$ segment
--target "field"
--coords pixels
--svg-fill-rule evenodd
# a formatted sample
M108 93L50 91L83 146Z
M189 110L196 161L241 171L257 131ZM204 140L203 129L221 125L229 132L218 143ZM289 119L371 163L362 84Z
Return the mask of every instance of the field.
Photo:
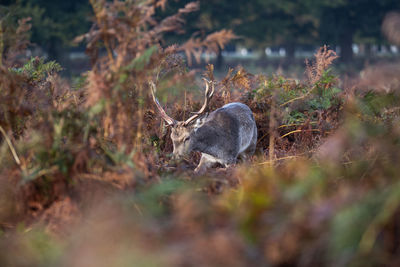
M29 20L21 20L18 25L5 25L15 30L1 31L0 101L0 266L374 266L398 266L400 262L400 174L399 170L400 150L400 65L395 62L368 66L352 79L341 79L334 70L337 54L324 45L305 64L306 72L302 80L277 74L267 75L250 73L241 67L231 69L221 78L215 78L213 64L208 64L200 74L192 70L190 65L205 52L216 52L236 36L229 30L218 31L203 39L193 38L180 45L162 47L163 34L180 29L183 16L197 7L193 2L159 23L152 21L155 6L126 1L94 6L96 19L89 33L76 38L76 42L86 42L92 68L73 81L64 80L58 73L63 69L58 63L37 57L26 58L27 34L30 29ZM212 111L227 103L237 101L249 105L255 117L258 130L257 152L251 159L226 168L215 167L202 174L193 173L200 157L198 151L181 161L173 161L170 130L161 119L151 97L149 81L157 83L157 96L168 113L177 120L186 119L202 105L204 88L201 77L216 81L216 91L207 110Z

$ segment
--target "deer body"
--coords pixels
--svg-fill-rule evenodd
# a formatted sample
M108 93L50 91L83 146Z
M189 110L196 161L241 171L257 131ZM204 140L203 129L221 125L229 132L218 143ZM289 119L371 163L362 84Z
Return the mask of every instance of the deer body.
M190 140L188 152L193 151L198 151L202 153L202 157L198 166L195 171L203 171L212 165L217 162L225 166L236 163L237 157L246 158L254 153L257 139L257 129L253 115L249 107L241 103L230 103L212 112L205 119L198 119L195 124L189 140Z
M219 163L225 167L235 163L238 157L245 159L253 154L256 148L257 136L257 130L255 121L251 110L247 105L240 103L229 103L208 114L204 115L204 111L214 91L213 83L207 81L206 94L206 100L200 111L186 121L176 121L169 117L161 107L155 97L154 92L155 87L153 84L153 98L159 110L161 115L168 124L172 126L171 134L171 138L173 142L173 157L178 158L182 157L193 151L200 151L202 155L199 165L196 167L195 172L202 172L216 163ZM209 86L211 83L212 91L209 93Z

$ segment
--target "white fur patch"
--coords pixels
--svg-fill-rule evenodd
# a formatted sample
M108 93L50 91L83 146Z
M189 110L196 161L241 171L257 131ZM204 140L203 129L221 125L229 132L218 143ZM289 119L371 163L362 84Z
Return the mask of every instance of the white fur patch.
M206 162L214 163L218 163L223 164L223 162L219 159L215 157L205 153L203 153L201 154L204 159L208 161Z
M200 118L195 121L194 128L193 128L195 132L205 123L206 119L207 116Z

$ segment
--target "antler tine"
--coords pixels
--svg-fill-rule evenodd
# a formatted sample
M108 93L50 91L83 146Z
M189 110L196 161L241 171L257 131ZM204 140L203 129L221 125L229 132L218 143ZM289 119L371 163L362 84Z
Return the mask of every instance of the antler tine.
M158 100L155 95L156 89L156 87L153 81L150 81L149 83L151 90L152 97L154 102L155 103L158 110L162 118L170 125L172 125L176 123L176 121L169 116L167 114L160 104Z
M203 78L206 84L205 95L205 100L203 105L199 111L195 113L196 114L186 120L184 124L186 125L188 124L197 118L202 114L203 114L207 107L211 98L212 98L215 89L215 85L214 81L208 81L207 79ZM209 92L210 88L210 83L211 85L211 92Z

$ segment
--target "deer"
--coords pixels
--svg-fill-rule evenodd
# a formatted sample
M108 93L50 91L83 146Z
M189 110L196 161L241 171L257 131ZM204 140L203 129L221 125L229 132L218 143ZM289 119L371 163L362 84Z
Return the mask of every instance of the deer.
M238 157L245 161L254 154L256 148L257 138L257 129L254 117L250 108L246 105L242 103L236 102L229 103L209 113L206 110L214 93L215 87L215 82L202 78L205 82L205 97L204 102L199 111L195 112L193 116L184 121L177 121L169 116L164 110L156 97L156 84L152 81L149 82L153 101L160 115L167 125L171 127L171 137L173 145L173 149L172 158L177 160L187 156L190 152L195 151L201 152L201 160L193 172L202 174L208 169L218 163L226 168L236 163Z

